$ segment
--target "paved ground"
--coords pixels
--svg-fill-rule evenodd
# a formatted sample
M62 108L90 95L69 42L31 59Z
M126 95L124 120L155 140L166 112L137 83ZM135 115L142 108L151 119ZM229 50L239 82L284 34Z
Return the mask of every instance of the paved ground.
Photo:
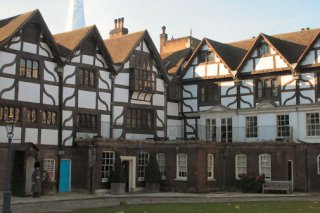
M145 193L121 195L122 196L113 196L108 194L98 195L93 195L82 193L68 193L64 194L59 194L43 196L35 199L31 197L12 197L12 213L32 213L55 212L71 211L72 210L82 208L88 208L118 205L121 203L134 204L157 203L182 203L205 202L230 202L253 201L300 201L320 201L320 193L293 193L288 195L286 194L253 194L231 193L211 193L203 194L181 193L157 193L149 194ZM2 198L0 203L2 212Z

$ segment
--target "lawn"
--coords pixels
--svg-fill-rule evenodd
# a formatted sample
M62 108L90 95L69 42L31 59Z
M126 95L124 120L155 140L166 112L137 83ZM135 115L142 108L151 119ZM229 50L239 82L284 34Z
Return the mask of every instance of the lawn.
M226 203L205 203L183 204L160 204L138 205L124 205L112 207L108 207L91 209L83 209L74 211L73 213L85 213L89 212L92 213L213 213L217 212L222 213L251 213L249 212L258 213L313 213L320 212L320 202L311 202L296 201L284 202L278 201L280 202L248 202Z

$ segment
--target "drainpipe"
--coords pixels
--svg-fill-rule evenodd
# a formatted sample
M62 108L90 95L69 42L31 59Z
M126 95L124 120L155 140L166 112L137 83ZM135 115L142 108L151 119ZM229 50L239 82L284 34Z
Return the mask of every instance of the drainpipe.
M111 85L111 90L110 111L110 137L112 140L113 136L113 119L114 103L114 87L115 75L111 74L110 73Z

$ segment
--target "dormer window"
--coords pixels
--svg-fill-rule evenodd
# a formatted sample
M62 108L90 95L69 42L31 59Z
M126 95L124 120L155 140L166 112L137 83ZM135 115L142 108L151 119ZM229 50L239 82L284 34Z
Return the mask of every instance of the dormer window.
M269 45L264 42L261 42L258 50L259 52L259 56L266 55L264 54L269 54L270 52L270 50Z
M201 51L198 56L198 63L208 62L213 61L215 60L215 56L213 52L209 51Z

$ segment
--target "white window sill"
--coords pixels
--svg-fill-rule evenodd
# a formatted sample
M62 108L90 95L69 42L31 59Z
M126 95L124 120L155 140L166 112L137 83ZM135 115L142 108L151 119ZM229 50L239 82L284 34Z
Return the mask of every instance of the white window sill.
M176 178L175 181L187 181L187 178Z

